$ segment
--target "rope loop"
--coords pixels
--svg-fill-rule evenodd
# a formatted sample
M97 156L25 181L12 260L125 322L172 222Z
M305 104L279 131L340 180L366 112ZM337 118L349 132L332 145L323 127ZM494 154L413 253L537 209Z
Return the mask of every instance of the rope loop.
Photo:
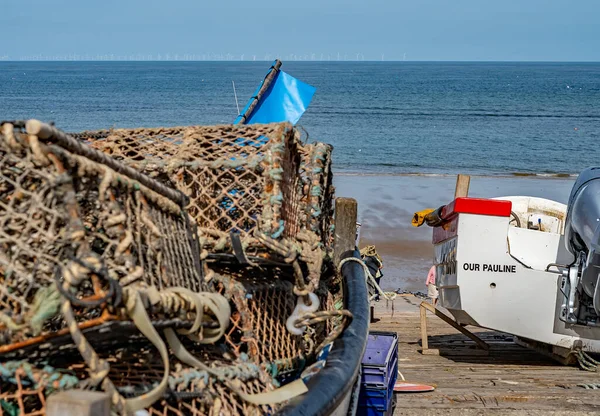
M375 279L370 272L364 261L355 257L348 257L348 258L341 260L338 266L338 269L340 273L342 268L346 263L351 262L359 263L363 268L367 282L374 287L377 293L389 301L393 301L397 297L397 293L393 292L384 292L381 288L377 283ZM373 295L369 300L373 300L377 295Z

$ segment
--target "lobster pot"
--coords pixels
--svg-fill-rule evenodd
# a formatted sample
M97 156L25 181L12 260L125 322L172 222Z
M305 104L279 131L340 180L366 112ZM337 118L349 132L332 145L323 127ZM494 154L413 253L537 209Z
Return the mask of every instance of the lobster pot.
M281 405L256 405L244 401L229 387L233 385L246 395L272 391L276 386L271 374L262 367L246 361L227 361L214 352L188 345L188 350L208 363L214 373L191 367L171 359L167 390L146 410L153 416L206 416L214 414L215 406L220 407L218 414L237 415L252 415L273 414ZM58 391L84 387L82 381L87 378L87 367L75 352L74 354L57 354L43 359L15 360L2 363L0 375L0 416L42 416L46 414L47 398ZM138 396L147 392L163 378L164 368L159 355L150 345L142 343L108 351L99 349L98 355L110 363L110 371L108 375L121 395L126 398Z
M232 266L216 267L213 279L217 290L233 303L236 312L232 315L230 328L225 335L224 340L230 352L239 359L246 357L252 362L267 366L273 374L277 374L280 381L284 382L287 376L293 376L303 369L306 361L311 359L318 352L322 341L337 328L345 326L342 319L324 321L314 325L303 335L293 335L286 327L286 322L292 313L298 298L293 292L293 285L288 270L276 268L249 269ZM314 292L320 297L320 311L331 311L335 309L334 298L324 283Z
M65 300L71 303L79 327L86 330L125 318L121 307L122 293L128 288L155 288L161 291L166 288L182 286L199 292L203 286L196 233L183 208L187 201L184 195L118 162L49 126L44 139L24 133L25 123L3 124L0 139L0 339L0 354L22 351L43 343L47 346L56 338L69 333L61 309ZM177 321L182 315L170 315L165 311L161 319ZM119 336L119 330L102 333L104 337Z
M311 231L319 235L326 249L330 249L333 244L333 237L334 227L332 221L334 217L334 187L332 183L333 177L331 170L331 164L332 146L328 144L318 142L313 144L308 144L303 147L301 165L301 176L303 178L303 198L309 203L305 206L307 222L306 227Z
M331 247L331 208L333 196L330 170L331 146L319 143L307 145L301 144L299 131L287 123L264 125L236 125L133 129L118 129L103 131L77 133L77 137L88 142L94 147L118 160L178 189L189 197L188 211L198 225L203 248L207 254L231 254L243 250L248 256L285 255L286 249L276 250L273 245L265 245L261 239L295 241L301 232L308 232L311 243L320 243L321 249Z
M207 362L214 373L191 367L173 360L169 376L168 391L147 410L152 416L207 416L216 414L237 415L263 415L274 414L280 405L257 405L244 401L230 388L234 386L246 394L264 393L275 389L274 378L264 367L243 360L228 361L214 353L207 352L205 348L200 349L188 346L189 351ZM145 352L132 354L129 350L123 358L111 366L111 376L123 396L142 394L144 385L149 390L153 383L157 383L162 375L157 370L160 366L160 357Z

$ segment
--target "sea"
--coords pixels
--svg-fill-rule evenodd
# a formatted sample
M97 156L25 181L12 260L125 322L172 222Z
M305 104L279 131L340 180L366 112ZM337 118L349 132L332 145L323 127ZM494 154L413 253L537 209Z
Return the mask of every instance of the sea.
M586 167L598 164L600 136L600 63L474 63L452 62L284 62L281 70L317 88L311 104L299 123L308 132L308 139L334 144L334 170L341 175L452 175L458 173L487 176L503 175L526 176L573 176ZM270 62L228 62L0 62L0 119L8 120L33 118L55 122L57 127L70 132L118 127L160 126L232 123L238 113L236 100L242 109L270 67Z

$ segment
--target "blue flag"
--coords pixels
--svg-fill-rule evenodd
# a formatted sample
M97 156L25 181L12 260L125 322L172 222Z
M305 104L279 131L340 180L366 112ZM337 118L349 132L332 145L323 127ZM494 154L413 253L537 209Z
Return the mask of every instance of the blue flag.
M277 60L251 99L242 112L235 121L235 124L249 124L283 122L287 121L295 125L299 120L309 105L316 90L316 88L296 79L288 74L280 70L281 62Z

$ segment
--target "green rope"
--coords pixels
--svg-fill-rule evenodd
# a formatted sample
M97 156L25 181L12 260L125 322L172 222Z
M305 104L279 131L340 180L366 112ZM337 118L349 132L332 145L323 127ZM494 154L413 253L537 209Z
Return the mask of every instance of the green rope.
M33 337L39 335L42 331L43 325L57 314L60 306L60 294L53 283L51 286L40 288L36 293L33 301L27 314L23 319L25 323L17 323L7 313L0 312L0 323L4 324L9 331L20 331L27 327L31 328Z
M8 402L3 399L0 399L0 407L4 413L5 411L8 416L19 416L20 412L20 411L17 405L13 403Z
M28 320L34 336L39 335L42 331L43 324L57 314L61 303L61 296L55 285L53 283L51 286L39 289L35 296L31 309L28 314L30 316Z
M10 361L0 364L0 379L5 382L17 385L16 374L18 370L22 370L27 378L21 379L21 383L25 386L31 386L35 389L42 385L47 393L51 393L57 390L61 390L70 389L76 387L80 381L76 376L67 373L63 370L56 369L52 366L46 365L40 370L33 366L28 361Z

